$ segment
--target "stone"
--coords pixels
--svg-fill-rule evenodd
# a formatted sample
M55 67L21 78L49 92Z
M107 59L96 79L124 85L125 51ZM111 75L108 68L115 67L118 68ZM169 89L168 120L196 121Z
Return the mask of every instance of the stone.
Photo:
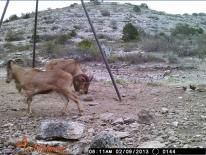
M63 138L71 140L76 140L80 139L83 135L84 131L84 127L85 128L83 124L77 122L67 121L51 120L48 120L41 122L40 131L40 137L44 139L54 139Z
M136 123L133 123L129 125L131 128L139 128L140 124Z
M176 127L178 126L178 122L176 121L171 123L173 124L172 125Z
M162 109L162 112L163 114L168 113L169 109L165 108L164 106Z
M88 133L94 133L96 131L92 128L89 128L88 131Z
M107 131L103 131L99 133L98 133L91 142L90 148L115 148L122 147L122 142L121 144L120 138L116 137L113 133Z
M150 124L152 123L153 117L149 112L150 111L145 110L141 110L138 114L138 123L143 124L151 125Z
M127 117L123 117L124 123L126 124L130 124L135 122L137 120L133 118L135 117L129 116Z
M149 142L145 142L138 146L138 148L164 148L165 146L165 144L163 143L158 142L160 141L147 141Z
M14 125L15 124L9 123L8 123L1 126L4 127L10 127Z
M124 124L124 122L123 118L119 118L115 120L110 124L115 125L120 124Z
M99 104L100 103L93 102L88 103L89 106L95 106Z
M112 113L107 113L109 112L101 114L100 115L100 119L103 121L110 121L114 118L112 118L114 114Z
M187 144L186 144L182 147L184 148L188 148L191 147Z
M168 139L169 141L174 142L178 140L178 138L174 136L170 136Z
M83 95L79 97L81 98L80 99L83 101L88 101L86 102L94 101L93 97L90 95Z
M128 132L114 131L114 133L113 131L114 135L121 139L128 137L129 137L129 133Z

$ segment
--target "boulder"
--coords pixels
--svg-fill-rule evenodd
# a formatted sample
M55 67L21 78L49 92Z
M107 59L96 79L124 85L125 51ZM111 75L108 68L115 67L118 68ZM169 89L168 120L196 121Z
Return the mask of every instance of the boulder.
M44 139L60 139L62 138L72 140L76 140L80 139L83 135L84 129L85 128L83 124L76 122L66 121L50 120L46 120L41 123L40 130L40 137Z

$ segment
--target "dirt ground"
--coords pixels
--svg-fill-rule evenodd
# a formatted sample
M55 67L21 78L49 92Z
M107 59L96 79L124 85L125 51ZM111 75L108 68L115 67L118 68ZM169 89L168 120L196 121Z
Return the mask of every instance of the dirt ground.
M103 64L95 64L87 63L84 67L94 74L94 80L91 84L89 94L94 100L90 102L81 101L85 110L83 116L78 116L77 106L72 102L69 103L69 112L67 116L62 116L61 113L65 100L59 95L55 93L41 95L37 95L32 103L33 114L31 118L26 115L26 110L27 106L24 102L24 98L19 94L15 88L14 83L9 84L5 83L6 72L4 67L0 71L0 154L6 149L15 149L7 143L7 139L19 137L25 135L34 136L38 135L38 128L41 121L47 119L58 119L78 121L83 122L86 126L86 131L93 131L93 133L85 132L85 136L81 141L90 141L96 133L111 128L116 131L123 131L128 133L127 137L121 138L126 147L137 147L144 142L156 140L165 144L165 147L206 147L206 96L206 92L199 92L188 89L185 92L182 88L182 85L187 84L181 82L174 84L174 78L176 74L181 75L177 79L185 79L189 78L191 74L196 72L196 70L174 70L169 77L163 77L164 70L156 66L165 66L158 64L146 64L143 68L139 65L125 66L118 67L112 66L114 76L119 80L118 85L122 98L122 102L118 101L117 96L111 82L108 83L109 77ZM106 122L100 118L103 113L113 113L112 120L129 117L135 120L132 124L122 123L113 126L110 121ZM138 122L141 110L153 117L145 123ZM203 74L199 70L198 74ZM190 74L184 74L185 71ZM8 122L12 124L7 126Z

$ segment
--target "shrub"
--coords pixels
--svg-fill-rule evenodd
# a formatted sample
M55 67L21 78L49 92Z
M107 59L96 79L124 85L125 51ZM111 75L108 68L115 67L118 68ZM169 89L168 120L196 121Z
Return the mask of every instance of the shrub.
M146 3L142 3L140 6L141 8L145 8L148 9L149 8L147 4Z
M68 39L72 39L71 38L70 34L62 34L64 35L57 36L54 40L55 43L58 44L65 44L65 43Z
M5 38L6 41L18 41L24 39L23 36L23 32L17 31L18 32L12 31L11 30L7 32Z
M95 41L93 41L86 39L84 40L83 40L77 44L78 48L78 52L85 57L87 57L84 59L89 60L99 60L101 59L101 55L98 49L98 48L94 42Z
M110 58L109 57L109 62L119 61L123 61L127 62L131 64L137 64L149 62L162 62L166 61L162 58L161 57L149 54L145 55L141 53L130 53L132 54L128 54L124 56L119 56L115 55Z
M133 40L135 40L139 39L139 35L140 35L136 27L130 23L129 23L125 25L123 29L123 33L122 40L126 42Z
M168 62L171 63L178 63L179 62L178 57L173 53L169 53L171 54L168 54L167 58L168 56Z
M55 45L54 41L49 41L45 42L42 46L41 49L43 52L51 54L55 52L56 45Z
M9 50L9 52L15 52L16 50L16 46L13 44L9 42L7 42L3 45L4 47L5 48Z
M136 5L133 7L133 9L136 13L140 13L141 11L140 7Z
M27 14L22 14L21 18L24 19L26 19L31 18L31 14L29 13L25 13Z
M173 38L169 36L165 35L161 34L163 35L149 36L147 37L149 38L142 39L141 45L143 50L146 52L159 52L172 51L177 49L177 45L174 39L175 38Z
M113 19L110 23L113 30L116 30L117 28L117 22L114 20Z
M101 10L101 15L104 16L110 16L110 12L106 10Z
M6 23L10 21L7 19L2 23Z
M118 78L115 80L117 84L124 86L127 86L129 84L128 81L127 81L123 79Z
M31 46L29 45L23 45L19 44L18 46L17 44L17 50L20 51L26 51L31 49Z
M11 21L18 20L18 16L16 15L12 15L9 17L9 21Z
M72 30L70 33L71 38L72 37L75 37L77 34L75 30Z
M109 55L111 56L107 58L109 59L107 59L109 63L113 63L119 60L119 56L115 54L111 54L113 55Z
M78 43L78 47L81 49L87 49L91 47L92 45L92 41L85 39L86 40L82 40L82 41Z
M196 13L192 13L193 16L198 16L198 14Z
M36 42L39 42L40 40L40 36L36 34ZM34 37L33 33L30 41L31 42L35 41L34 40Z
M10 52L23 51L30 50L31 46L32 45L23 45L21 44L15 45L9 42L8 42L4 44L4 48L8 49L8 52Z
M188 37L188 35L203 34L204 32L205 31L201 28L198 27L194 28L196 27L191 27L191 26L187 24L183 24L179 23L181 24L177 24L175 28L176 29L173 29L171 33L173 37L174 36L175 36L179 34L187 35Z

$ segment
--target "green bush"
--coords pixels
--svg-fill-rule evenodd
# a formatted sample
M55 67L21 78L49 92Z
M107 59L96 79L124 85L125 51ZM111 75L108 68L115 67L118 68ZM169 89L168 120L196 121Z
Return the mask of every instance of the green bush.
M19 20L17 19L19 19L17 15L12 15L9 17L9 21Z
M36 42L39 42L40 40L40 36L38 35L36 35ZM34 36L33 33L30 41L31 42L35 41L34 40Z
M31 49L31 45L23 45L19 44L18 46L17 44L17 50L20 51L26 51Z
M122 40L126 42L133 40L138 40L139 38L140 33L139 32L135 26L130 23L129 23L125 25L123 29L123 33Z
M131 53L133 54L128 54L124 56L113 55L108 58L108 60L111 64L112 63L116 61L120 61L127 62L131 64L137 64L149 62L162 62L166 61L162 58L161 57L150 54L145 55L141 53Z
M66 34L58 36L57 36L54 40L56 44L65 44L65 43L68 39L72 39L71 38L70 34Z
M81 49L86 49L91 48L92 44L92 41L85 39L86 40L82 40L82 41L78 43L78 47Z
M117 22L114 20L113 19L110 23L111 26L113 30L119 29L117 27Z
M146 3L142 3L140 6L141 8L145 8L148 9L149 8L147 4Z
M101 59L101 55L97 46L94 41L86 39L83 40L77 44L77 50L82 57L85 57L85 60L99 60Z
M133 7L133 9L136 13L140 13L141 11L140 7L136 5Z
M175 30L174 28L171 32L171 35L174 36L181 34L188 36L188 35L203 34L204 32L205 31L201 28L197 27L191 27L191 26L187 24L183 24L179 23L181 24L177 24L175 28Z
M168 62L171 63L178 63L179 62L178 57L173 53L169 53L171 54L168 54L167 58L168 56Z
M4 44L4 48L5 48L9 51L7 52L12 52L23 51L30 50L31 46L32 45L24 45L20 44L16 45L9 42L8 42Z
M110 12L106 10L101 10L102 17L103 16L110 16Z
M18 31L14 32L16 31L11 31L11 30L7 32L5 38L6 41L19 41L24 39L23 34L23 32Z
M25 13L27 14L22 14L21 17L22 19L26 19L31 18L31 14L29 13Z
M71 38L72 37L75 37L77 34L75 30L72 30L70 33Z

